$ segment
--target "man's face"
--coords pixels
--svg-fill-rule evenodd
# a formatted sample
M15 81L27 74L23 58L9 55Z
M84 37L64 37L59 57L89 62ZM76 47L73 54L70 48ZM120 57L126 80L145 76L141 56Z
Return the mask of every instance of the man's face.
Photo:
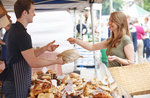
M35 12L34 5L32 3L29 10L29 13L27 13L27 19L28 23L32 23L33 21L33 17L35 16Z

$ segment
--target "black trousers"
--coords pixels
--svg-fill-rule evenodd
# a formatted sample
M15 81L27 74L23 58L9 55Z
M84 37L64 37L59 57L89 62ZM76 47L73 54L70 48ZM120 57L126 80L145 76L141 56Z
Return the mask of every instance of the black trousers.
M1 92L4 93L5 98L16 98L15 86L14 82L10 81L3 81L2 84L2 88ZM2 97L2 96L1 95L1 97Z

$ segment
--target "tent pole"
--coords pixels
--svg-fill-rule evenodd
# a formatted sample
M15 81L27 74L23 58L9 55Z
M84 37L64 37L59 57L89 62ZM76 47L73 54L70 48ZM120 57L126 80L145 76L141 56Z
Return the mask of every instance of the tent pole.
M82 30L82 10L80 13L80 39L82 39L82 33L83 35Z
M74 11L73 16L74 14L74 38L77 38L76 27L76 8L74 8L73 11ZM74 64L74 71L78 70L77 69L77 61L75 61ZM74 49L76 47L75 43L74 45Z
M93 3L90 3L90 10L91 20L92 32L92 36L93 44L95 44L94 31L95 31L94 28L93 13ZM95 51L93 51L93 55L95 68L95 78L97 78L97 69L96 60Z
M74 14L73 12L74 20L74 38L76 38L77 37L76 32L76 8L74 8L73 10Z
M113 11L113 0L109 0L110 6L110 13L114 12Z

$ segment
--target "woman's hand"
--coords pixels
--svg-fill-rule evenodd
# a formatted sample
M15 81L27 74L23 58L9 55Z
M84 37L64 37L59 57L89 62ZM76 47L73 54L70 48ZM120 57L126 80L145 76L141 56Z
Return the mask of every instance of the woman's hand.
M76 43L76 39L71 37L66 40L69 41L70 44L75 44Z
M55 40L51 42L46 46L47 48L47 50L51 52L51 51L55 51L58 46L59 48L59 45L55 45L54 42L55 44Z
M109 56L107 57L108 61L111 61L109 62L116 60L117 62L118 57L116 56Z

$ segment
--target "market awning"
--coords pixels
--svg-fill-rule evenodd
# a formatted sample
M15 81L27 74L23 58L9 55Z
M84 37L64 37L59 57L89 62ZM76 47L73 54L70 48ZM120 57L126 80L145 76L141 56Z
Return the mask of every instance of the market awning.
M38 9L42 10L42 9L46 10L44 9L55 10L59 10L74 9L82 9L89 6L89 0L34 0L35 4L35 8Z
M80 10L84 8L89 6L89 3L101 3L106 0L32 0L34 1L36 10L63 10L72 9L76 9ZM17 0L1 0L7 11L13 11L13 6L16 1Z

